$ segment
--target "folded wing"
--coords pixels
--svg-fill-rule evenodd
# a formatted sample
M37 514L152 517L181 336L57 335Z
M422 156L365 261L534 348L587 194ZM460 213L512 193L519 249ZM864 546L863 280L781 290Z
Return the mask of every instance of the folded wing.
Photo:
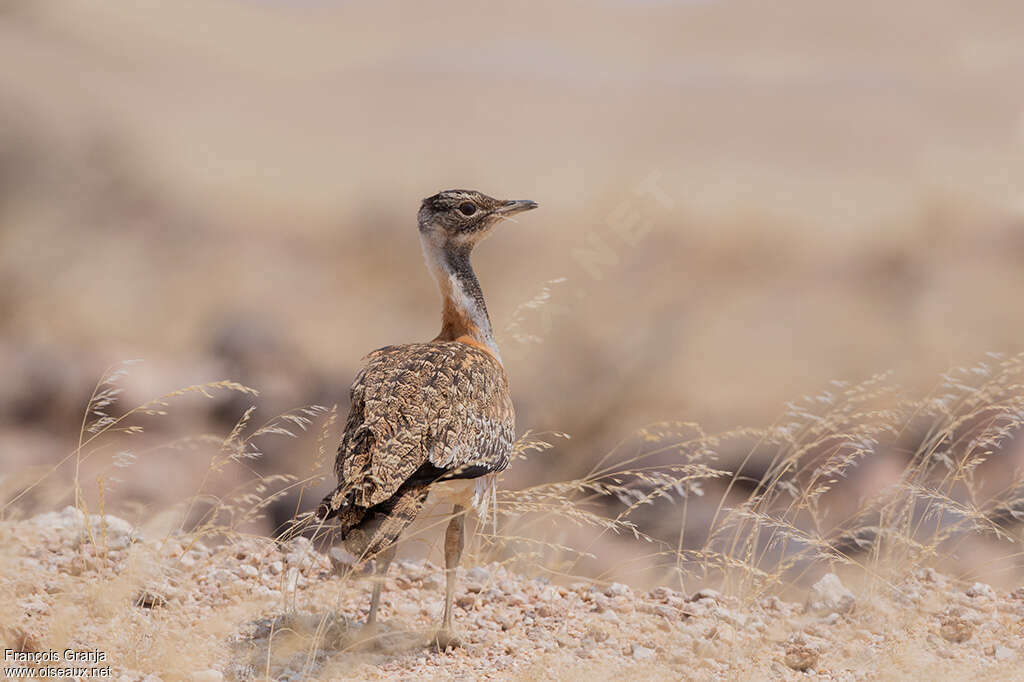
M438 342L384 347L370 354L363 369L356 378L351 389L351 408L335 465L340 484L335 499L366 509L386 501L414 476L438 478L470 478L506 469L514 437L514 413L504 367L488 353L471 345L455 342Z

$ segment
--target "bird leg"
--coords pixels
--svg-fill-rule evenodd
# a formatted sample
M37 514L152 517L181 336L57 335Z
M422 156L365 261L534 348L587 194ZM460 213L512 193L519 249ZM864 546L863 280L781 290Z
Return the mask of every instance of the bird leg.
M453 516L446 529L445 542L446 590L442 626L435 639L438 649L443 651L450 647L460 646L461 642L453 633L452 620L453 601L455 590L457 568L459 564L464 546L464 536L465 508L460 505L453 505Z
M374 584L371 599L369 614L363 631L370 638L376 634L376 622L383 584L385 576L397 550L397 545L393 544L377 556L375 560L373 575Z

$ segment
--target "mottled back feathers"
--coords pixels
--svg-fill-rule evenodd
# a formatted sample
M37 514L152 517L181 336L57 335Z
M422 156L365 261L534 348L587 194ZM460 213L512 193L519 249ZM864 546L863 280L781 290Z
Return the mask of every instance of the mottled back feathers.
M485 350L460 342L435 342L388 346L372 352L351 387L351 409L335 462L341 495L335 495L334 509L344 501L366 509L387 500L416 473L425 470L451 476L476 476L506 469L514 437L514 413L505 372L500 363Z

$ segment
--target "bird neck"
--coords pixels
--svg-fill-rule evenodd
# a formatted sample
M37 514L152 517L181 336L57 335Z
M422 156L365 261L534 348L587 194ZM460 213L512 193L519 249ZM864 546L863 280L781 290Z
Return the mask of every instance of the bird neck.
M500 361L500 356L494 337L482 290L470 262L471 246L435 245L430 239L423 239L422 244L428 267L438 284L442 300L442 328L435 341L457 341L480 347Z

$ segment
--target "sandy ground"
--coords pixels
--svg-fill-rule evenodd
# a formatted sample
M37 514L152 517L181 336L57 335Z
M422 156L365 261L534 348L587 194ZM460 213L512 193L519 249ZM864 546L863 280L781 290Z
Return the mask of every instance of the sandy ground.
M1022 679L1024 588L1003 594L984 584L962 585L929 569L919 569L884 588L852 592L830 573L818 581L801 604L766 596L741 599L706 589L684 594L664 586L641 594L622 584L558 583L511 573L498 564L461 569L455 614L464 646L440 654L429 645L443 599L443 571L428 562L398 559L386 579L379 632L371 638L362 630L371 582L337 578L329 560L301 537L281 547L264 538L238 537L213 548L186 534L148 540L117 517L88 517L70 507L1 527L0 591L6 668L29 665L12 657L58 657L36 667L68 666L65 648L81 651L93 661L74 665L108 668L112 678L125 680L318 679L608 679L628 675L628 679L920 679L933 672L950 679Z
M524 2L487 5L445 0L421 8L408 3L290 0L116 3L0 1L0 62L18 67L0 70L0 377L0 488L34 467L49 468L75 448L90 394L107 367L135 358L116 411L188 385L230 379L261 390L253 426L303 404L347 407L348 388L366 353L383 345L434 338L440 314L436 287L424 265L414 222L420 199L446 187L474 187L496 195L537 200L541 209L505 226L473 255L513 390L519 431L568 433L551 455L520 461L502 476L508 490L580 479L613 450L642 441L641 428L666 421L694 422L707 434L776 424L792 401L885 372L912 397L928 395L952 367L973 367L990 352L1024 352L1024 101L1019 84L1024 68L1024 2L938 3L919 0L849 4L794 0L785 10L757 2ZM133 508L165 509L197 492L226 497L253 474L242 466L206 482L209 458L156 446L211 433L225 438L251 404L247 396L221 396L198 405L193 394L160 420L143 419L147 442L103 443L81 463L80 482L115 474L122 451L138 458L106 510L134 519ZM860 502L899 479L915 441L884 447L836 487L823 528L842 525ZM252 464L260 476L330 472L313 443L268 437ZM766 447L746 466L751 444L738 437L714 447L719 467L757 478L775 454ZM688 515L686 535L697 548L727 484L709 481ZM976 469L1000 491L1024 464L1019 438ZM624 542L580 572L639 585ZM670 503L661 499L639 518L648 533L674 540L681 525ZM29 515L69 504L66 466L49 497L40 485L18 503ZM297 505L295 495L244 530L267 535ZM978 574L992 566L983 552L956 558ZM96 486L82 485L88 508L99 509ZM313 501L332 489L326 479L302 498Z

